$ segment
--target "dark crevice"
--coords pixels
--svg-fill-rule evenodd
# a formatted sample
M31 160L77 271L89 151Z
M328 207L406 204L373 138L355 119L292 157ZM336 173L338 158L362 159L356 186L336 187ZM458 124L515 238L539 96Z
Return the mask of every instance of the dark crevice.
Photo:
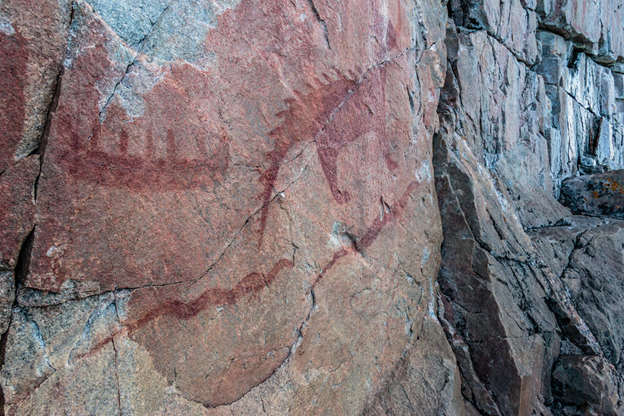
M580 54L584 52L580 49L575 47L572 47L572 49L568 58L567 67L567 68L572 69L578 70L579 68L579 62L578 58Z
M315 5L313 0L308 0L308 2L315 17L323 29L324 37L327 46L329 50L332 50L331 46L328 32L327 25L324 19L322 19L318 10Z
M62 80L65 69L63 62L61 61L55 83L53 96L47 112L43 131L39 142L39 146L30 154L35 154L39 155L40 169L34 183L34 200L37 201L39 181L42 173L45 151L48 141L51 125L52 117L58 106L60 96ZM68 26L71 29L74 19L75 8L73 4L70 10L70 16ZM65 59L68 52L66 48Z
M11 311L16 307L17 299L17 289L27 274L30 262L30 257L32 249L34 230L34 226L23 242L19 252L16 266L14 270L14 297ZM12 312L7 325L7 330L0 336L0 369L4 368L7 342L9 332L8 328L10 328L12 320ZM2 386L0 383L0 416L5 416L5 400L4 391Z
M590 127L588 145L587 151L589 155L596 157L597 155L597 150L599 145L599 141L601 132L601 117L594 117Z
M117 348L115 344L114 337L111 340L112 349L113 347L114 357L115 374L117 389L117 403L120 415L124 414L122 411L121 394L121 389L119 375L119 368L118 364L119 356ZM116 310L116 305L115 308Z
M8 337L8 329L0 338L0 368L4 367L6 350ZM5 400L4 389L0 383L0 416L5 416ZM9 327L11 322L9 318Z
M528 227L524 229L525 233L530 233L530 232L542 229L550 228L563 227L570 226L572 225L572 221L567 217L563 217L565 218L561 218L554 223L550 224L546 224L538 226L532 227Z
M65 69L63 64L61 63L56 80L55 79L53 96L46 115L46 119L39 144L39 146L30 153L32 154L38 154L43 162L43 156L47 145L51 122L52 114L57 110L61 86L62 78L64 74ZM73 17L73 10L72 15Z
M35 232L35 227L33 227L26 237L19 253L15 269L15 283L16 289L22 286L28 275Z
M415 107L414 98L412 93L409 88L406 88L408 98L410 107L412 114L415 114Z

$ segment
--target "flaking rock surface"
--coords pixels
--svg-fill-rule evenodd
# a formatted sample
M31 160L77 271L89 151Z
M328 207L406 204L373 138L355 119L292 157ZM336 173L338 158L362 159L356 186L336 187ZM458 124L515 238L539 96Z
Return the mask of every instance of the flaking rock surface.
M0 340L2 408L7 415L241 415L256 414L537 415L624 414L624 308L624 227L618 182L624 163L624 2L620 0L449 0L155 0L5 0L0 3Z

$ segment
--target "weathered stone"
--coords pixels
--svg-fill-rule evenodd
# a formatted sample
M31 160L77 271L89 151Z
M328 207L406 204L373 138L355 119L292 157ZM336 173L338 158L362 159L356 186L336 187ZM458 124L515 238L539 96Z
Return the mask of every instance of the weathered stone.
M75 3L58 102L53 109L37 193L37 219L28 271L18 293L18 312L39 332L25 334L16 320L9 331L3 382L8 409L17 414L64 405L73 410L96 395L96 376L83 383L86 365L101 371L99 406L104 413L168 414L179 412L280 412L286 405L295 413L360 413L380 391L388 391L401 364L436 359L425 354L429 346L440 348L441 327L423 329L425 315L435 302L441 231L432 178L431 139L438 126L437 99L446 72L445 33L446 9L436 2L415 4L401 0L367 3L221 1L217 2L131 3L94 1ZM435 382L433 389L414 389L410 399L441 410L461 406L457 379L449 386L435 373L442 368L455 377L454 357L446 349L443 367L433 363L424 378ZM21 371L36 358L23 345L41 352L46 371ZM415 334L430 334L418 345ZM416 358L405 362L406 350Z
M120 414L118 390L118 383L116 375L114 346L110 343L89 356L72 366L68 366L55 372L44 382L19 406L12 404L6 407L9 414L20 415L45 414L53 415L72 414Z
M553 334L557 326L556 319L546 304L546 294L540 288L540 277L520 252L530 252L530 247L515 217L506 218L500 208L492 183L476 174L475 161L466 158L470 151L461 141L454 141L452 145L460 147L463 158L459 159L441 139L438 144L439 154L436 158L436 179L444 230L444 242L439 280L446 300L444 318L448 323L447 334L458 355L463 355L458 361L469 393L464 393L478 410L490 414L530 414L533 400L542 390L542 376L545 357L551 355L552 343L547 344L541 333ZM525 239L506 242L513 235ZM520 305L532 305L524 311Z
M10 320L11 310L15 296L15 271L18 265L19 255L27 237L34 227L35 216L34 186L39 170L39 156L33 155L6 169L0 176L0 334L5 333Z
M8 168L0 177L0 270L13 270L17 265L18 256L25 239L34 226L35 216L34 185L39 172L39 158L36 154Z
M566 37L586 46L593 51L597 49L597 45L601 34L600 18L601 14L601 2L595 2L588 3L581 0L548 0L543 3L548 5L544 9L544 17L541 23L556 32L563 32Z
M569 69L567 76L563 78L563 88L582 106L597 116L610 117L613 115L615 108L615 88L613 76L610 70L596 63L584 53L580 53L572 64L572 68Z
M547 31L539 31L538 36L542 50L542 60L534 68L544 79L552 115L546 125L545 135L549 142L550 166L556 196L561 181L578 173L595 173L624 167L624 138L621 127L622 110L619 98L619 76L610 69L597 63L595 56L579 53L575 45L571 40Z
M622 299L623 223L613 218L616 187L611 186L588 206L567 208L558 201L588 192L575 184L624 168L624 0L417 0L293 0L288 2L240 0L104 0L48 1L35 5L23 0L6 0L0 4L0 151L0 347L3 414L243 415L256 414L329 414L526 415L621 414L624 335Z
M554 396L564 405L564 414L587 414L616 415L624 414L624 410L618 396L618 382L612 368L599 357L595 356L562 356L556 361L553 373ZM578 413L566 405L572 405L580 409Z
M534 68L536 72L543 76L545 83L557 86L563 85L568 76L568 69L567 62L569 58L570 48L564 37L548 31L541 30L537 32L537 39L540 43L541 51L540 61Z
M538 52L536 36L538 22L537 14L533 8L526 7L522 0L505 0L501 1L483 0L454 0L450 2L452 11L451 15L456 25L470 29L483 29L501 45L509 49L519 59L531 64L535 62Z
M34 2L30 0L5 0L0 5L0 92L0 138L0 172L27 156L38 147L41 139L63 59L67 41L68 26L70 18L70 2L65 0L45 0Z
M610 84L603 85L603 76L589 77L581 88L579 73L567 68L569 48L564 37L542 33L542 53L551 61L539 63L537 70L548 75L546 82L483 30L469 33L451 27L447 33L449 69L440 102L441 129L434 143L436 182L444 235L439 279L445 303L444 324L462 375L462 392L467 401L482 414L550 414L549 406L553 403L550 369L562 350L568 349L579 354L612 354L611 340L596 332L595 305L570 291L560 266L541 245L531 240L524 230L557 230L569 222L570 212L554 199L562 179L578 173L580 157L597 158L598 152L611 165L619 162L614 154L595 149L595 120L612 125L608 109ZM615 259L620 259L617 241L610 245L605 242L605 251ZM607 77L613 76L594 63L585 62L585 66ZM599 261L584 259L590 269L603 267ZM562 250L565 245L563 241L553 244L552 251ZM605 228L596 232L601 236L609 235ZM612 140L613 134L605 134L604 142ZM495 71L488 68L494 61L497 65Z
M624 347L624 311L621 304L621 299L624 294L624 271L621 266L624 256L624 222L618 221L575 217L570 220L571 224L536 230L530 235L555 275L560 276L578 312L585 321L599 343L604 356L613 364L619 367L622 361L621 352Z
M422 332L419 336L415 348L409 351L403 361L397 366L385 388L377 394L370 406L365 410L364 415L385 415L389 414L404 415L419 413L427 414L461 415L466 413L461 393L461 384L460 375L455 362L455 358L439 323L431 317L427 317L423 323Z
M561 190L561 201L575 213L579 214L594 215L605 215L617 218L624 219L624 170L619 170L600 174L586 175L568 179L563 182Z
M497 184L498 192L511 195L507 200L524 226L533 227L554 223L567 214L564 209L549 195L556 183L555 177L543 169L549 162L549 144L546 138L550 115L550 102L546 94L546 88L541 78L529 70L506 49L489 38L482 32L457 35L458 48L457 57L450 58L453 71L447 78L447 85L457 82L460 112L457 116L461 121L461 129L458 133L472 150L474 156L484 168L494 170L501 178ZM492 61L501 62L501 70L493 73L480 71Z
M57 371L51 366L39 326L23 310L15 309L12 315L11 326L7 334L7 343L4 358L4 364L0 375L2 382L3 392L5 403L10 404L15 403L26 398L53 374Z
M612 63L616 61L621 61L624 56L624 28L622 24L622 0L606 0L589 3L581 0L544 0L538 9L543 17L541 24L554 32L563 34L578 46L595 55L598 61L606 63Z

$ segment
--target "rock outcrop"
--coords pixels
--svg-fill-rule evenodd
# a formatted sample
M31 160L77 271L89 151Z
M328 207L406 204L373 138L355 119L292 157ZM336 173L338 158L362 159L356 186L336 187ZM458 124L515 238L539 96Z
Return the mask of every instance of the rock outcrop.
M603 216L610 216L620 219L624 219L624 170L619 170L598 174L593 174L570 178L563 182L561 190L561 198L563 203L569 207L575 213L584 215Z
M0 220L0 382L4 415L54 414L196 415L299 414L535 415L624 414L624 308L624 221L619 169L624 169L624 0L537 0L370 0L264 0L63 0L47 1L6 0L0 4Z
M621 314L617 303L624 275L624 223L613 219L576 216L557 200L558 196L576 214L609 214L618 209L607 195L601 210L579 209L568 201L580 195L574 184L601 175L575 176L622 168L622 95L620 90L623 26L609 24L619 17L621 4L574 2L536 3L507 1L495 5L485 2L451 2L446 41L449 65L439 108L441 127L434 140L434 170L444 235L439 280L445 309L442 320L462 375L462 392L468 406L483 414L624 414L619 387L622 383L619 338ZM591 384L595 391L584 396L577 393Z

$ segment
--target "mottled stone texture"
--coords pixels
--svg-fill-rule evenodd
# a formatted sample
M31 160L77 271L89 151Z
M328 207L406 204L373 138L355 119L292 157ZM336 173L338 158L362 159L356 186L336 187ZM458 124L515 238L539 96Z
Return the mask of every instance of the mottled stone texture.
M8 415L248 415L252 414L535 415L624 414L622 350L624 346L624 227L617 169L624 169L624 0L449 0L170 0L53 0L47 1L5 0L0 3L0 340L2 409Z
M50 4L36 13L26 4L4 1L2 19L4 88L3 135L7 168L3 175L3 258L2 325L10 327L4 338L4 364L0 375L7 414L250 414L311 413L354 414L393 406L405 413L414 407L463 413L459 373L438 318L437 279L442 235L434 188L431 143L438 126L437 105L446 70L445 26L448 12L439 2L383 1L185 1L161 2L92 0ZM396 389L407 392L403 404L387 401Z

